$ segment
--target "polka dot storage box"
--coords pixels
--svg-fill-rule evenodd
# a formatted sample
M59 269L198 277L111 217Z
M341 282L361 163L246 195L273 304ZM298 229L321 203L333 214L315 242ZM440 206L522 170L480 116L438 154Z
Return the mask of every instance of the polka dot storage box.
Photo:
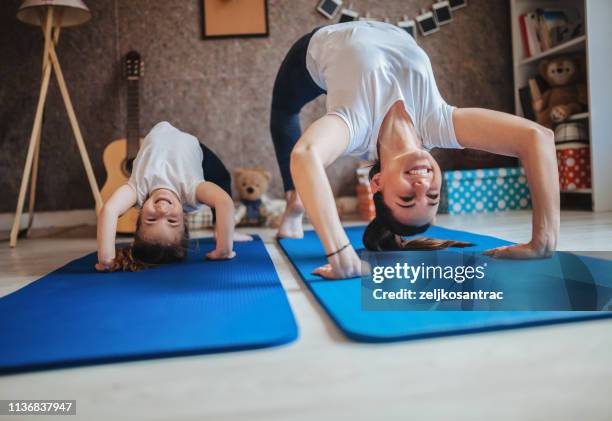
M560 188L562 192L582 192L589 191L591 187L591 176L590 153L590 149L587 144L579 143L565 143L567 144L557 145L556 151L560 183Z
M459 214L480 213L513 210L528 209L532 206L526 179L523 168L518 167L512 168L499 168L453 171L444 172L440 209L440 213Z

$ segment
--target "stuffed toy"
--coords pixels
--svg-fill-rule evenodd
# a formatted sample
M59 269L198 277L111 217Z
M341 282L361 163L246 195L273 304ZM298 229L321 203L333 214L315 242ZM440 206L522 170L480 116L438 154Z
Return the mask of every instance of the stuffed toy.
M539 73L548 83L549 89L544 92L541 97L534 96L533 108L536 113L536 119L538 123L546 127L551 128L556 124L563 122L571 115L583 111L587 102L587 89L584 81L583 58L576 55L567 55L548 59L542 59L539 64Z
M358 202L357 197L346 196L342 196L335 199L336 208L339 215L341 219L347 217L357 214L358 208Z
M269 200L265 195L268 189L271 178L271 173L262 169L256 168L248 168L250 169L239 168L234 171L233 175L235 187L239 197L239 201L236 205L236 219L237 225L244 226L259 226L278 227L285 207L285 202L281 200Z

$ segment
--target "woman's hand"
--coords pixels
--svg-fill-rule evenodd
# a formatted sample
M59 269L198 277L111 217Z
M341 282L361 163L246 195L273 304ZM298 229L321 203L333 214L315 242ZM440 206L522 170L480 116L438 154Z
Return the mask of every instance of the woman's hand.
M533 122L519 117L494 111L478 109L456 109L453 113L453 122L457 138L460 144L465 147L503 155L518 157L523 165L530 192L533 211L531 241L525 244L504 247L488 250L486 254L495 258L524 259L543 258L552 256L556 248L560 224L560 204L559 181L554 136L552 131Z
M234 251L225 249L216 249L206 254L206 258L210 260L228 260L233 258L237 255Z
M495 258L506 259L534 259L549 258L553 256L555 247L531 241L531 242L524 244L520 244L508 246L504 246L488 250L482 253L488 256Z
M318 268L313 271L312 274L321 276L326 279L344 279L362 276L362 262L354 249L350 247L334 255L329 258L329 263Z

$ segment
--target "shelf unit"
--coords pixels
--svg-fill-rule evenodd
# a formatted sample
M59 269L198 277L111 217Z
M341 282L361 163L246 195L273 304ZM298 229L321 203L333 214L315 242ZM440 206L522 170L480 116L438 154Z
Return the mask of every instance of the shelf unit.
M612 116L607 115L612 112L612 81L610 69L612 68L612 26L609 22L612 17L612 0L510 0L512 38L515 109L517 115L523 116L519 98L519 89L528 84L528 79L536 75L539 59L574 52L584 52L586 58L588 98L588 111L571 116L569 120L588 120L591 158L591 171L592 189L561 193L575 195L590 195L590 208L595 211L612 211L612 165L608 161L612 160ZM578 9L584 18L585 26L585 34L531 57L525 57L519 24L519 16L539 8L564 8L571 7Z

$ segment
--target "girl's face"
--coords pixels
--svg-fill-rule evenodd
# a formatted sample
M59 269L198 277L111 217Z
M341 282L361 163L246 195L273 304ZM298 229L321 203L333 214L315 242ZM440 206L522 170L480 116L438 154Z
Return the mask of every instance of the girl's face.
M405 225L420 226L431 222L434 218L439 206L441 181L442 173L437 163L430 153L424 150L415 150L395 157L385 164L381 171L372 178L371 185L373 192L381 192L385 203L396 220Z
M165 189L158 189L153 191L142 207L140 218L139 235L146 241L155 243L170 244L174 244L180 242L183 236L184 230L184 218L182 206L177 197L172 191Z

